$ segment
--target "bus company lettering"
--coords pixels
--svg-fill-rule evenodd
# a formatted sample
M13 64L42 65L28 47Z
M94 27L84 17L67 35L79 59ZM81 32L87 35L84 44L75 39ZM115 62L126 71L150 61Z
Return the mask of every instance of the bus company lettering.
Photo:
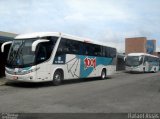
M86 57L84 60L85 69L89 68L90 67L94 67L95 69L96 65L96 58L90 58Z

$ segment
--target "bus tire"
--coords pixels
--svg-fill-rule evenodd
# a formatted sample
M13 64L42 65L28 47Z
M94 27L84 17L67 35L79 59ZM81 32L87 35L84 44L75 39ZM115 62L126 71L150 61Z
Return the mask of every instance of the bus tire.
M155 67L153 73L156 73L156 69Z
M101 73L101 78L103 81L106 77L106 70L104 68Z
M145 73L145 66L143 69L143 73Z
M59 70L57 70L54 74L52 83L53 83L54 86L57 86L61 84L63 79L63 72Z

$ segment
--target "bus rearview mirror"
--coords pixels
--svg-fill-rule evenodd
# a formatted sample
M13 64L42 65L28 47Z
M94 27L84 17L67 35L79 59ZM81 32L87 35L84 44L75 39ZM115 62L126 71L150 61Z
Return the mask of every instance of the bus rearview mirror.
M35 51L38 44L44 42L49 42L49 40L44 39L40 39L35 41L32 43L32 51Z
M142 57L139 57L139 61L141 61Z
M3 43L1 47L1 51L3 54L4 51L4 47L7 45L12 44L12 41L8 41L8 42Z

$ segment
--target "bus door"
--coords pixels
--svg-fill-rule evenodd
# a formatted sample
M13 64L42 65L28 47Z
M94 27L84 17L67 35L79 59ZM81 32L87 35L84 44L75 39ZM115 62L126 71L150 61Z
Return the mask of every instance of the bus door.
M49 74L50 70L49 65L46 61L48 59L47 55L47 51L46 46L42 45L45 43L42 43L38 45L36 55L36 62L37 66L36 64L37 69L38 69L36 73L37 75L37 79L42 80L48 80L50 76Z
M149 65L150 67L149 62L149 57L148 56L144 56L143 69L145 71L149 71L150 68Z

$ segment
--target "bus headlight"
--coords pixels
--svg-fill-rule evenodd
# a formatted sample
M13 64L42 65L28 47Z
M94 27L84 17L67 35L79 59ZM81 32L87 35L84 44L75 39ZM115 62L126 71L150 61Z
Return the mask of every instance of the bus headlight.
M32 69L26 70L22 70L20 75L22 75L34 72L38 70L39 68L40 67ZM20 73L20 72L19 71L19 73ZM18 73L17 72L17 74L18 74Z
M38 67L36 68L31 69L31 68L27 70L22 68L19 68L16 72L15 69L12 69L6 68L6 72L10 74L18 75L22 75L29 74L29 73L37 71L37 70L41 68Z

